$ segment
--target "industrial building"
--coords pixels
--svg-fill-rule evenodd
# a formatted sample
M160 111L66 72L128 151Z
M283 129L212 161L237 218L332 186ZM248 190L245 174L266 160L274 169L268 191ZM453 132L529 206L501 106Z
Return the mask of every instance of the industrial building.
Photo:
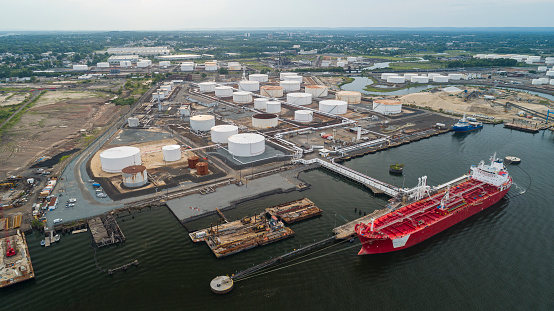
M112 65L119 65L121 61L126 61L130 62L134 64L138 62L139 60L139 56L137 55L113 55L108 58L108 63Z
M115 55L134 55L147 56L166 55L170 54L170 49L166 46L159 46L155 47L130 47L108 48L107 53Z

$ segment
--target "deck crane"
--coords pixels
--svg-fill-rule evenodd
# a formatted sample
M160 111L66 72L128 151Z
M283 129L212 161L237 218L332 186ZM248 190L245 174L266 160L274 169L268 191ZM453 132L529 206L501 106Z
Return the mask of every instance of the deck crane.
M4 223L5 224L4 229L4 235L6 243L6 257L10 257L15 255L16 254L14 249L11 246L9 239L8 229L9 227L9 220L4 218L3 207L0 200L0 219L5 219Z

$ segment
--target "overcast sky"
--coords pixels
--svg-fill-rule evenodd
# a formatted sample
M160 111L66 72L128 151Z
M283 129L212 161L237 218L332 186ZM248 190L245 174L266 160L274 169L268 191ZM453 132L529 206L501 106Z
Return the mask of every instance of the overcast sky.
M205 1L193 0L7 0L0 0L0 8L2 12L0 20L0 30L183 30L204 28L295 27L554 27L554 0L353 0L344 1L336 0L213 0Z

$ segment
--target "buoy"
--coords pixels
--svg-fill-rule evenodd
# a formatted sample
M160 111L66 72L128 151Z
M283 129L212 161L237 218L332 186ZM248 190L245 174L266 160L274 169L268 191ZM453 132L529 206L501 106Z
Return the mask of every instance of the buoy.
M226 276L218 276L212 280L210 284L211 289L213 293L220 294L224 294L230 292L233 288L234 283L232 279L230 277Z

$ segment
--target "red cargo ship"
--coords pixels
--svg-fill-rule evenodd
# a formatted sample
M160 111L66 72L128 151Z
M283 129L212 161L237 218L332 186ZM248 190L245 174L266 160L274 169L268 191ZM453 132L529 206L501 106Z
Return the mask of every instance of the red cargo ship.
M500 161L494 154L489 165L481 161L478 166L472 165L468 176L457 182L451 182L453 186L445 186L435 194L429 193L429 188L420 182L420 189L413 188L420 193L417 201L390 212L374 220L370 223L356 225L355 230L362 243L362 248L358 255L384 253L401 250L415 245L475 214L493 205L505 196L513 183L501 159Z

